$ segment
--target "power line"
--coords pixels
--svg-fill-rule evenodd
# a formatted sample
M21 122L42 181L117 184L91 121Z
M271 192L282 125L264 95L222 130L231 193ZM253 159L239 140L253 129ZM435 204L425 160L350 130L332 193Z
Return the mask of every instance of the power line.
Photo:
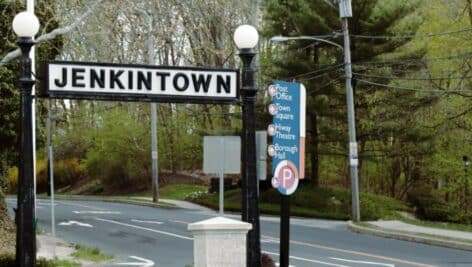
M336 70L332 70L328 72L326 72L322 74L309 77L306 77L302 79L308 81L310 80L314 80L325 76L330 76L328 75L333 74L341 71L343 69L334 69Z
M354 75L359 76L371 78L376 78L394 80L401 80L420 81L424 81L443 80L461 80L465 79L472 78L472 76L454 77L440 77L420 78L411 78L407 77L389 76L385 76L375 75L365 74L354 72L353 73Z
M304 73L289 77L286 78L291 79L296 79L298 78L303 79L302 77L323 72L328 72L326 73L333 71L338 71L339 68L343 66L344 66L343 62L342 64L330 65L330 66L325 68L312 71L305 73ZM324 75L325 73L321 74Z
M393 60L373 61L364 61L353 63L353 65L374 64L392 64L410 62L418 62L439 61L445 60L462 59L472 59L472 52L468 52L466 53L444 57L435 57L415 58L397 59Z
M313 94L320 91L325 88L333 84L339 80L337 79L344 78L344 76L339 76L335 78L329 82L319 87L312 91L308 92L309 95Z
M443 32L426 34L420 35L405 35L401 36L397 35L393 35L389 36L385 35L374 36L368 35L363 35L351 34L350 36L354 38L365 39L401 39L422 38L430 38L438 36L442 36L456 34L472 31L472 28L465 28L467 29L462 29L460 30Z
M359 82L366 84L378 86L387 88L403 90L419 92L426 93L452 93L461 92L472 93L472 90L452 89L443 90L435 89L422 89L407 87L400 86L396 86L378 83L361 79L355 79Z
M450 69L432 70L427 68L413 69L407 69L409 68L404 69L394 68L391 66L377 67L379 66L353 66L356 71L368 72L369 71L378 71L382 69L386 69L389 72L395 75L395 74L399 75L414 74L426 73L427 74L436 73L445 76L459 72L464 72L464 67L460 66L456 69ZM471 69L465 69L468 71Z

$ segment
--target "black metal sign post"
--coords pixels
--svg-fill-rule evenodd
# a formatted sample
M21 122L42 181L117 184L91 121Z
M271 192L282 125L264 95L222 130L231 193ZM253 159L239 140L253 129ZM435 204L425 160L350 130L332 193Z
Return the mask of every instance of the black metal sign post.
M242 174L243 185L242 220L252 224L252 229L248 232L247 243L247 266L256 267L261 267L261 261L259 205L258 179L257 181L256 158L255 129L255 104L257 93L257 89L255 86L255 71L252 66L252 62L256 54L254 49L241 49L239 55L243 63L242 76L242 85L241 92L243 103L242 109L243 113L243 148L242 152L243 176Z
M16 219L17 227L17 237L16 258L18 266L25 267L36 266L36 240L35 217L34 173L33 172L33 140L32 93L32 88L34 81L32 77L31 64L29 53L34 43L33 39L28 37L20 37L19 44L22 54L21 63L22 71L22 75L19 80L21 87L21 103L20 118L21 122L20 135L20 153L18 198Z
M289 251L290 229L290 195L281 195L281 215L280 238L280 267L289 267Z

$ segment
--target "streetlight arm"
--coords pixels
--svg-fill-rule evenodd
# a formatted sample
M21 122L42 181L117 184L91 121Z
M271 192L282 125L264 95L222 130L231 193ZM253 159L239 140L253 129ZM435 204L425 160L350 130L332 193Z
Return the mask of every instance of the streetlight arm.
M313 40L329 44L335 46L343 51L344 49L342 46L334 42L316 37L312 36L304 36L290 37L279 35L277 36L275 36L270 39L271 42L283 42L293 40Z

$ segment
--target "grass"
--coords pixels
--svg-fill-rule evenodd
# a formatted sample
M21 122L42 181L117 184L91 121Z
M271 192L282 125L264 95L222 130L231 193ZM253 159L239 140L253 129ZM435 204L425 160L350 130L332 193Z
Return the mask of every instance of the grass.
M426 221L410 219L406 218L403 218L400 220L406 223L422 226L435 228L449 230L454 230L468 232L472 232L472 226L471 224L465 225L467 224L457 224L453 223L437 222Z
M202 194L206 193L208 190L207 186L198 185L180 184L170 184L159 188L159 198L167 199L182 200ZM144 197L148 198L152 197L152 191L148 191L126 195L132 197Z
M76 251L72 254L73 257L80 260L83 260L95 262L101 262L110 260L114 258L112 255L105 254L101 253L100 249L96 248L90 248L84 247L80 245L76 245L75 247Z
M36 263L36 267L80 267L81 265L80 263L64 260L47 260L43 258L39 258ZM10 254L0 254L0 266L5 267L17 267L17 265L15 261L15 257L13 253L8 253Z
M50 260L48 261L44 260L45 264L43 265L38 264L38 267L42 266L44 267L48 266L46 267L78 267L83 266L79 263L65 260Z
M349 191L343 189L325 188L314 188L308 186L301 186L297 190L291 197L291 215L296 216L342 220L346 220L350 218L351 210L351 195ZM382 218L399 218L397 211L410 211L411 209L404 203L391 198L369 194L362 194L360 202L363 220L374 220ZM274 189L270 189L260 193L260 209L262 213L280 215L280 194ZM240 189L225 191L225 210L232 211L240 211L241 205L241 193ZM205 194L191 199L195 202L213 208L218 208L218 194Z

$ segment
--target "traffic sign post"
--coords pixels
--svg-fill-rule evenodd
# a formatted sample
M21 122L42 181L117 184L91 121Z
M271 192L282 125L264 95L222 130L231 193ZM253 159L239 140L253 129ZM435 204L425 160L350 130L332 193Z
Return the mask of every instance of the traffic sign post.
M273 123L268 126L267 131L269 135L273 137L273 142L268 148L268 153L272 158L272 169L273 173L272 186L278 190L281 194L280 257L280 266L285 267L289 267L290 209L290 195L294 193L298 187L299 179L304 179L305 125L306 99L306 91L303 85L298 83L290 83L281 81L277 81L268 88L268 94L272 97L273 101L268 107L268 111L273 117Z

